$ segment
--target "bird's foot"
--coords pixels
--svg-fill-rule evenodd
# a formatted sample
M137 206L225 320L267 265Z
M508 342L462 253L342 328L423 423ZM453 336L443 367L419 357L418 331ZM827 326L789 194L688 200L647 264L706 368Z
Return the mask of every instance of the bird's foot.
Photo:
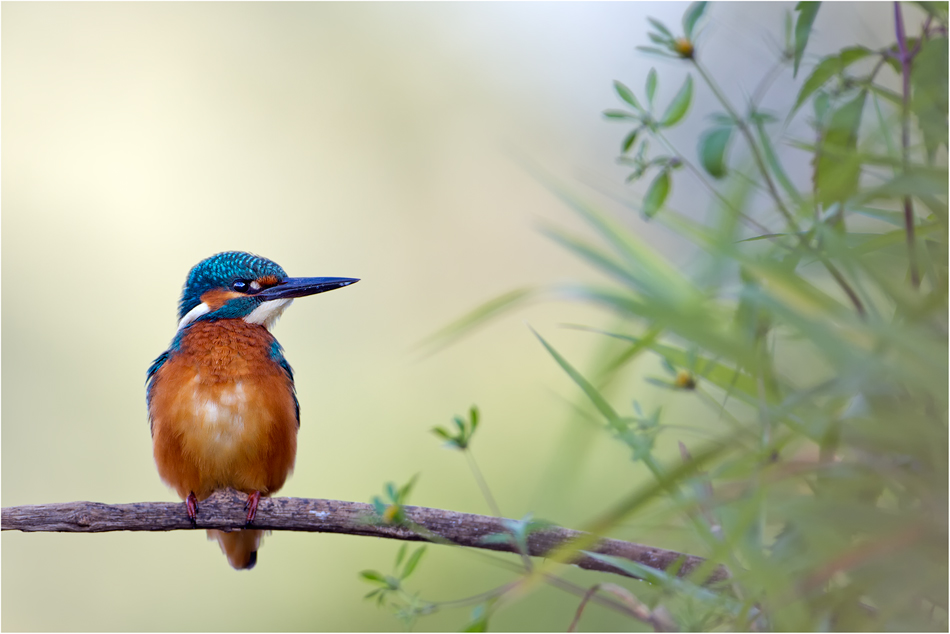
M198 510L197 499L193 491L188 496L185 501L187 515L191 522L193 528L197 528L197 512Z
M255 519L261 495L260 491L253 491L248 497L245 507L247 512L245 528L249 527Z

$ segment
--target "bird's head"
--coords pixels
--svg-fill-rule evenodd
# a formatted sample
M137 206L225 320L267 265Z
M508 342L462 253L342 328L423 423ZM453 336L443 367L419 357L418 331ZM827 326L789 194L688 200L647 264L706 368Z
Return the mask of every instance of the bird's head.
M289 278L284 269L271 260L245 252L232 251L217 254L199 262L189 272L179 305L179 330L196 320L243 319L250 323L261 324L269 329L294 298L320 293L356 283L359 279L335 277Z

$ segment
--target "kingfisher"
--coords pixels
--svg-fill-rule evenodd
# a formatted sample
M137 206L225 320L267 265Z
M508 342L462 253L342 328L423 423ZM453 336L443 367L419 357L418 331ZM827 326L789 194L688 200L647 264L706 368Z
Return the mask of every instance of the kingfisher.
M281 488L294 466L300 417L292 369L284 356L282 347L269 330L293 299L345 287L360 280L354 278L332 277L292 278L274 261L245 252L229 251L206 258L190 269L178 306L178 328L168 349L156 358L147 371L146 398L156 465L160 476L185 501L185 510L193 526L197 526L198 504L215 491L229 487L247 494L245 528L234 531L207 530L209 539L218 541L232 568L249 570L255 566L263 531L251 529L261 496L270 496Z

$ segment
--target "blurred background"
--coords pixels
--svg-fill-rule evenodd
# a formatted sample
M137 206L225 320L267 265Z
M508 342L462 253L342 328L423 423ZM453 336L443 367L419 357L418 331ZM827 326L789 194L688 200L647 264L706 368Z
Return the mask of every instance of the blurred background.
M685 78L685 68L635 52L645 41L647 15L677 26L686 3L379 4L291 3L3 3L2 12L2 484L2 506L85 500L113 503L177 499L155 473L144 401L145 369L172 339L180 288L191 265L221 250L247 250L275 260L292 275L362 277L355 287L295 302L274 330L295 370L302 417L296 471L280 495L367 501L387 483L421 476L409 503L477 513L489 512L461 456L443 449L429 431L477 403L484 418L473 448L503 512L511 518L531 513L579 528L647 475L619 445L576 428L595 425L569 414L576 390L530 332L529 323L582 370L598 340L560 324L607 325L610 318L580 304L542 303L505 315L435 355L423 355L418 342L481 303L512 289L595 276L537 231L540 221L581 229L578 219L523 167L531 161L618 214L653 244L667 245L671 260L689 267L691 253L600 191L622 191L627 169L615 164L624 129L603 121L600 112L618 106L611 80L620 79L640 93L651 65L662 69L658 100L666 104ZM399 543L350 536L280 533L266 539L255 570L236 573L200 531L80 535L2 533L2 629L11 630L401 630L400 621L361 598L370 589L356 574L367 567L388 571ZM704 57L728 91L748 94L774 60L788 3L714 4L704 33ZM511 577L465 553L433 546L413 579L426 600L446 600L479 593ZM846 41L883 44L890 4L849 4L823 7L805 60L810 63ZM564 630L571 621L578 599L544 588L492 620L497 629ZM669 135L688 153L713 103L698 84L689 121ZM691 412L696 405L649 388L632 375L641 404ZM628 629L630 621L594 606L585 613L583 630ZM632 527L620 537L676 549L677 534ZM671 202L701 216L707 207L703 192L679 186ZM417 629L458 629L468 615L451 611L418 621ZM785 73L765 101L788 103L799 86ZM580 432L586 439L584 452L563 456ZM589 586L597 576L572 570L570 578ZM636 372L658 374L647 361Z

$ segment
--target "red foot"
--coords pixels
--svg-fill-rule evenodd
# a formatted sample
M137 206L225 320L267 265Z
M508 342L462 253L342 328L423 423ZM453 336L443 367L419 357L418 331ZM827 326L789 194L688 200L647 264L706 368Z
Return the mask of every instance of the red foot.
M247 511L246 522L246 526L249 526L253 521L255 519L261 495L260 491L253 491L248 497L245 507Z
M197 513L198 509L196 496L192 491L185 500L187 514L191 522L193 527L197 528Z

